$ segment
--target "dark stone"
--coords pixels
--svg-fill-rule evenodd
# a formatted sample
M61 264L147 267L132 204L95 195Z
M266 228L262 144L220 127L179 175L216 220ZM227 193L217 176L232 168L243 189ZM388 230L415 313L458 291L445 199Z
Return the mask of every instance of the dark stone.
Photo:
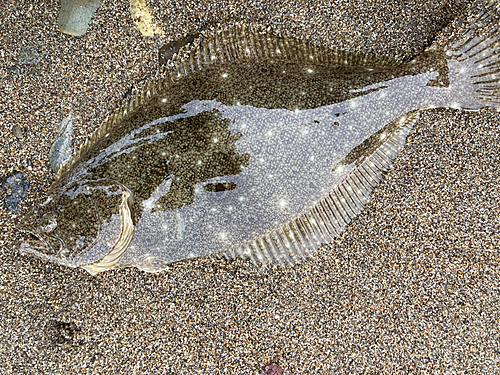
M19 202L23 199L27 192L29 188L29 184L23 173L19 171L15 171L9 176L0 178L0 184L6 195L6 199L5 200L7 208L12 211L17 211L17 206Z
M7 68L7 72L14 75L18 75L22 73L22 70L20 66L16 65L13 65Z

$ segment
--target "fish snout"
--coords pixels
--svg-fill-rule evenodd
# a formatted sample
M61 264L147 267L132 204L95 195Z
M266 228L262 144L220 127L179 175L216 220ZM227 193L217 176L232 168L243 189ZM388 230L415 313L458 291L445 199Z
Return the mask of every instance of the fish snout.
M52 255L57 253L64 247L61 241L55 238L51 238L50 234L43 233L39 225L39 222L36 210L26 216L19 225L18 230L24 234L25 238L21 243L20 247L21 251L38 255Z

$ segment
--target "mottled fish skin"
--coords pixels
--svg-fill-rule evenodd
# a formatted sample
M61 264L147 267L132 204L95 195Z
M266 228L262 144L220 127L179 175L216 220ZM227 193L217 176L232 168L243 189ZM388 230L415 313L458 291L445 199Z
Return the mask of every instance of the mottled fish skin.
M132 266L152 272L164 269L167 263L212 254L229 257L248 257L261 264L272 261L293 263L314 253L315 249L339 233L367 202L370 193L401 148L419 110L432 107L451 107L471 109L499 106L498 47L499 36L490 20L497 16L497 7L490 6L479 18L483 25L471 30L466 37L452 41L446 50L430 49L409 64L397 65L382 60L324 48L299 41L238 29L209 38L185 61L179 61L169 80L147 86L141 95L105 123L60 172L50 190L49 198L26 219L25 228L40 239L23 243L22 250L65 265L84 268L93 274L112 268Z

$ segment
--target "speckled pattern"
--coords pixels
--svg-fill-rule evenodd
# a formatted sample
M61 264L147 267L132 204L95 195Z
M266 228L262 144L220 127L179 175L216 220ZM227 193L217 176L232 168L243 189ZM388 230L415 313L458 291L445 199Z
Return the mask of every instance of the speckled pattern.
M202 259L170 265L163 273L149 274L133 269L112 271L92 277L82 270L73 270L18 254L15 225L36 196L43 195L53 178L48 163L48 151L57 134L57 124L73 109L76 141L79 145L119 103L130 88L137 91L144 79L157 75L157 48L203 24L249 22L271 26L288 34L334 46L398 56L401 60L408 60L431 42L449 18L460 12L447 1L408 2L403 10L390 1L317 3L307 2L231 2L205 3L160 1L150 4L153 15L163 22L165 35L157 39L145 39L134 27L125 1L104 1L84 38L69 37L56 31L57 1L4 0L0 5L3 16L0 49L0 177L20 169L30 181L30 193L17 214L7 210L4 202L0 206L0 374L128 373L149 374L255 374L271 361L290 374L319 373L498 373L500 369L499 327L500 271L498 250L500 229L499 162L500 115L493 111L428 110L423 113L392 171L375 191L373 200L340 238L322 249L314 260L292 267L259 272L246 263ZM14 67L21 46L35 46L41 55L39 63ZM10 130L15 123L27 128L20 140Z

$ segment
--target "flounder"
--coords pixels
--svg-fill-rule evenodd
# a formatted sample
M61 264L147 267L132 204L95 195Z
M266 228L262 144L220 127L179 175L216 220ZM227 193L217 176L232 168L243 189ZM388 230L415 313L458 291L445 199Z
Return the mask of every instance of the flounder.
M408 64L399 64L390 60L336 50L285 37L279 37L247 28L239 28L206 36L184 59L176 58L165 79L146 85L143 91L101 125L84 146L62 167L49 191L49 197L25 219L23 229L34 235L20 246L22 251L72 267L81 267L93 274L109 269L132 266L151 272L160 271L170 262L210 255L248 258L258 265L271 263L292 264L315 254L316 249L339 234L367 203L371 193L402 148L420 110L435 107L474 109L500 106L500 35L498 29L498 6L496 2L488 5L461 37L456 37L444 50L433 46Z

